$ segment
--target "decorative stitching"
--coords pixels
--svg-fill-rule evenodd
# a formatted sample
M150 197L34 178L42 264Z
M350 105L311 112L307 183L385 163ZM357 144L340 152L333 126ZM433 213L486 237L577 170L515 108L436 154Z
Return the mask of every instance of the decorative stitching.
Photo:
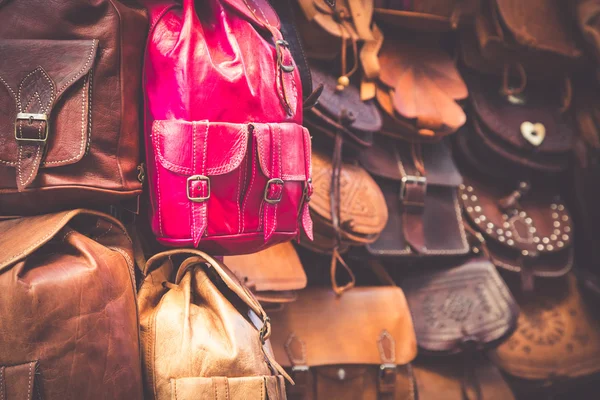
M236 199L239 199L241 195L241 184L243 169L238 170L238 184L237 188ZM241 233L241 205L239 201L240 200L236 201L236 202L238 214L238 233Z
M93 67L89 74L89 91L88 98L89 102L88 111L88 136L87 145L85 151L87 153L91 147L92 133L92 120L93 112L92 114L93 106L92 108L93 96Z
M83 73L87 70L89 65L92 60L98 41L95 38L93 41L92 39L92 44L86 63L79 72L75 75L68 81L59 89L58 94L62 93L65 88L67 87L76 80L80 78Z
M4 400L5 399L4 392L5 391L4 386L4 378L3 380L4 375L5 367L0 367L0 400Z
M64 243L68 236L69 236L74 233L76 232L74 230L70 230L66 232L61 241L62 242Z
M161 194L160 185L160 169L162 168L156 168L157 186L158 208L159 230L161 236L164 236L164 233L162 223L162 207L161 197L160 192ZM153 131L155 138L157 133L157 129L160 124L160 122L156 121L154 123Z
M42 113L47 113L48 109L53 103L55 99L55 95L54 91L56 90L54 83L44 69L40 66L36 68L23 78L19 86L18 96L18 101L19 111L23 111L21 101L21 97L23 86L27 79L38 71L44 76L50 85L52 91L50 100L46 106L42 109ZM42 105L40 101L40 108Z
M19 107L20 106L18 97L17 96L15 92L7 82L0 76L0 82L2 82L8 90L13 96L15 100L17 103L17 107Z
M102 237L106 236L112 229L113 228L113 224L111 223L108 229L103 233L94 237L94 240L98 240ZM98 222L100 221L99 219Z
M252 9L247 1L248 0L243 0L249 10L251 11L255 18L261 22L268 27L271 28L272 26L266 17L264 13L260 7L257 7L257 8L260 12L264 20L265 21L260 21L260 20L256 14L256 9Z
M29 375L28 390L28 394L27 399L29 400L31 397L32 376L32 372L34 365L34 363L32 362L28 365L30 366L29 371Z
M192 146L193 158L192 171L196 170L196 142L197 144L196 135L196 123L192 121ZM189 203L190 205L191 211L190 215L191 217L192 235L192 239L195 239L196 231L196 222L195 224L196 219L194 214L195 212L195 203L190 201ZM186 180L186 185L188 184ZM199 172L202 174L202 171Z
M254 147L256 135L252 135L254 136L250 139L252 142L251 148L252 166L251 177L250 184L246 193L246 196L243 203L242 208L242 214L245 214L245 210L249 199L252 192L251 190L253 186L256 174L256 162L255 149ZM242 231L245 231L245 219L242 219ZM260 227L260 221L261 215L259 210L259 229ZM256 127L252 128L256 130ZM257 150L258 153L258 149Z
M307 365L306 348L305 343L297 337L295 333L291 333L284 345L285 350L291 363L295 366L296 365ZM291 344L295 339L300 344L301 354L301 359L296 358L290 348Z
M384 329L381 333L377 341L378 348L380 353L381 360L385 363L395 363L396 358L395 349L395 341L392 335L388 331ZM390 353L391 351L390 357L387 357L385 350L383 347L383 340L386 339L390 341Z

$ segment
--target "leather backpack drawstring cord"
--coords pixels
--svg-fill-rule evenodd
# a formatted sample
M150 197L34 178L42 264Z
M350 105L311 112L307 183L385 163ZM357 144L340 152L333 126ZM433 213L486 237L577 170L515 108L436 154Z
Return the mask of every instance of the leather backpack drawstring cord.
M349 78L358 70L358 49L357 40L352 35L351 31L345 24L345 20L349 14L345 8L341 8L340 10L335 10L334 19L338 21L342 40L341 55L341 76L338 78L337 83L336 90L340 91L345 89L350 83ZM353 65L350 71L347 71L347 42L346 33L351 41L352 47Z

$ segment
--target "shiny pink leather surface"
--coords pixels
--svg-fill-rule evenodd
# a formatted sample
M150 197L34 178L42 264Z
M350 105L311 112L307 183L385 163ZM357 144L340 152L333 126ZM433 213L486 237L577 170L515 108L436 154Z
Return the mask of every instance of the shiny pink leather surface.
M278 17L265 0L206 0L199 2L184 0L182 5L175 2L147 1L151 24L144 66L145 113L145 136L151 206L150 215L153 230L161 243L171 246L195 246L216 255L240 254L254 252L297 236L299 224L312 238L312 228L307 201L312 189L310 182L310 135L302 125L302 98L300 78L297 69L287 73L280 65L294 65L289 48L274 45L281 37ZM278 60L276 46L281 52L281 64Z

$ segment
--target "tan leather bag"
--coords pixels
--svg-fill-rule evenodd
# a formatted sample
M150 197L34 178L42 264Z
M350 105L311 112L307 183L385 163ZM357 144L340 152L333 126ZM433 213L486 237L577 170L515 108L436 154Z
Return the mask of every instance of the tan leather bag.
M386 286L382 287L356 287L339 296L329 289L321 288L310 288L301 292L297 301L288 305L280 312L271 313L273 323L277 328L271 339L276 359L291 372L297 385L288 387L289 399L335 400L415 399L415 389L410 362L416 357L416 341L409 309L402 290L398 287Z
M160 400L169 399L190 400L194 399L235 400L276 400L285 399L284 370L274 361L268 340L271 333L270 321L259 302L228 268L202 251L181 249L163 252L149 259L145 267L145 277L138 294L145 377L145 387L148 398Z
M40 216L0 220L0 343L0 400L79 399L122 399L141 400L143 395L132 244L123 227L117 220L95 211L76 210Z

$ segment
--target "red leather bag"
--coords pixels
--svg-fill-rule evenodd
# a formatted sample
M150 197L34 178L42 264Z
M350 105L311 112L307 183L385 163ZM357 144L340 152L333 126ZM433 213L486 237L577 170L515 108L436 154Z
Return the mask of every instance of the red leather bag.
M181 4L174 2L152 2L148 3L151 25L144 66L145 122L152 228L161 243L170 246L194 246L217 255L250 253L296 237L301 223L308 236L312 238L312 227L307 204L312 191L310 166L311 144L309 133L302 125L302 88L299 74L287 44L280 33L278 17L266 0L210 0L199 2L184 0Z

